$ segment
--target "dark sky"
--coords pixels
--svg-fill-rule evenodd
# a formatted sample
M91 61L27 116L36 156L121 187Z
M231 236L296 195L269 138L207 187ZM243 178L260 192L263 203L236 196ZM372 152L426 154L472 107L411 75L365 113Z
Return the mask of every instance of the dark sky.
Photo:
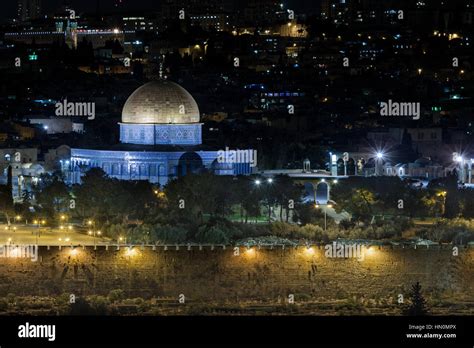
M158 9L160 6L160 0L122 0L124 3L123 7L131 10L152 9ZM0 0L0 18L3 19L15 17L16 13L17 0ZM92 12L96 10L97 0L67 0L67 2L80 12L83 11ZM293 8L297 11L303 11L308 8L314 7L318 0L283 0L283 2L293 9ZM65 0L42 0L43 13L48 13L57 8ZM110 11L114 9L114 2L117 0L100 0L100 8L104 11Z

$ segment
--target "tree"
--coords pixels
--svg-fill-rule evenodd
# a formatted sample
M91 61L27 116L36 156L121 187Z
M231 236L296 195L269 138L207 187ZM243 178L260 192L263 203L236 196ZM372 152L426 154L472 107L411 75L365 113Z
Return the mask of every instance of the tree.
M49 217L54 217L58 213L67 209L68 209L70 196L67 185L55 177L55 178L38 192L37 191L36 198L37 204L44 210Z
M11 188L7 185L0 185L0 210L5 216L7 223L10 224L10 217L13 213L13 201L12 197Z
M421 286L419 282L413 285L410 294L410 305L404 309L403 314L411 316L423 316L428 314L428 309L426 301L423 296L421 292Z
M335 210L339 213L343 211L349 212L356 221L367 223L372 219L374 207L376 200L374 192L364 188L351 188L345 187L346 189L338 185L332 191L333 195L332 198L338 203L335 206Z
M82 184L78 185L73 188L73 193L76 198L76 210L84 217L92 217L105 216L107 219L110 215L111 205L118 203L112 200L111 196L117 188L117 186L111 185L111 180L109 180L105 172L99 168L91 168L82 178Z
M276 200L280 207L280 221L283 221L283 211L285 211L286 221L287 223L289 219L290 201L293 201L294 206L300 202L304 191L302 185L295 185L293 181L289 176L285 175L279 175L274 178L273 182L275 186L275 190Z
M451 218L458 217L461 212L461 202L460 191L458 187L458 180L456 174L452 174L447 177L433 180L428 184L428 189L440 190L446 192L444 196L444 218Z
M208 215L212 217L219 216L224 216L230 213L232 205L234 202L234 196L232 193L232 178L217 176L208 173L197 175L188 175L172 181L165 187L165 193L168 200L168 207L172 216L176 219L181 221L185 220L198 221L202 224L204 215Z

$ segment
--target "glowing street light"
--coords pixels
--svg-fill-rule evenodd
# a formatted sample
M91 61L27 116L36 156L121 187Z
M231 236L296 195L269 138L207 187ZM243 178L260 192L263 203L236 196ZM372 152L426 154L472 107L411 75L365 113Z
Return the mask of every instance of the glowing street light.
M370 247L366 249L366 254L367 256L371 256L375 254L375 249L372 247Z
M137 254L137 250L135 248L131 247L128 248L127 247L125 252L127 256L132 257L130 256L135 256Z
M273 183L273 179L272 178L268 178L267 181L269 183Z
M254 248L246 248L248 249L244 252L249 256L254 256L255 254L256 253Z
M259 179L255 180L255 185L259 186L261 184L261 180L257 180Z
M305 253L309 256L311 256L315 254L315 251L313 247L307 246L305 250Z
M325 205L326 209L322 209L324 210L324 216L325 232L327 229L327 211L328 207L329 209L333 208L333 204L328 203L328 204ZM316 210L317 209L321 206L317 203L315 205Z
M383 153L379 152L376 154L376 157L379 159L383 159L384 156Z

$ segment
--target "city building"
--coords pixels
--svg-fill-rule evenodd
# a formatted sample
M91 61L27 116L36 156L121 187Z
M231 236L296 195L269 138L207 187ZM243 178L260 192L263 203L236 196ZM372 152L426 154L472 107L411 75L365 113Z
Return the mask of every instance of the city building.
M26 21L39 18L41 15L41 0L18 0L17 7L17 11L18 19L21 21Z

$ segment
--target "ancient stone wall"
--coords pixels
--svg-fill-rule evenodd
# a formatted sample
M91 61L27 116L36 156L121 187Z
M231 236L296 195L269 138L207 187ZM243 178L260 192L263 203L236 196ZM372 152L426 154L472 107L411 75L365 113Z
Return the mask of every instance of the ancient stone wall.
M181 248L148 247L136 246L132 249L114 246L93 248L40 247L38 262L23 258L0 258L0 297L10 293L19 296L52 296L64 293L83 295L97 294L106 295L113 289L123 289L128 296L179 298L179 294L184 294L187 300L195 301L210 300L227 301L287 298L289 294L314 300L358 298L378 299L396 298L398 294L407 294L412 284L419 281L428 296L439 296L474 302L474 249L459 249L459 256L453 256L452 247L409 248L373 247L362 262L354 258L332 259L326 257L324 248L316 246L309 250L304 247L276 247L272 249L254 248L250 251L240 247L238 257L232 247L203 247Z

